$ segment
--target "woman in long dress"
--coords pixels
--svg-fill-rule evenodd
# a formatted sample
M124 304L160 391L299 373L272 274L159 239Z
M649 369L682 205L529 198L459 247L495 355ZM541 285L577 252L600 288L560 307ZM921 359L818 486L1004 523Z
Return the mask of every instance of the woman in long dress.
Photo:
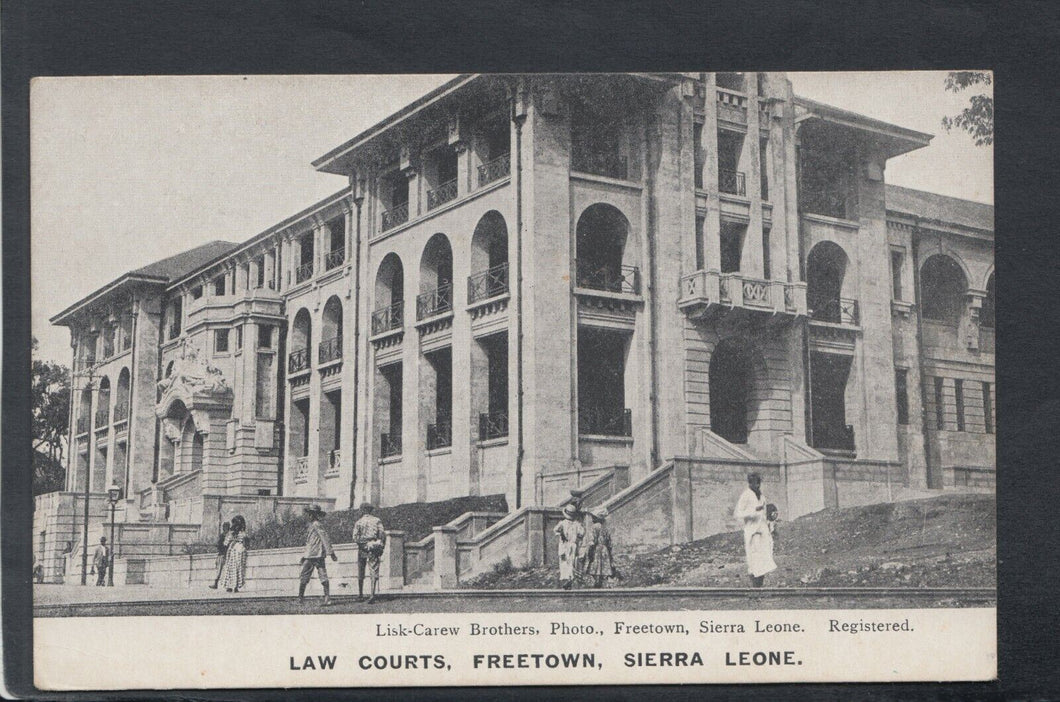
M611 535L606 523L608 513L607 509L602 507L594 512L590 512L593 521L585 540L589 543L587 563L587 575L592 578L595 588L602 588L607 578L619 576L614 568Z
M734 511L734 516L743 529L745 550L748 571L752 582L752 586L758 588L763 586L765 575L777 568L773 555L773 544L772 533L766 511L767 502L761 491L761 477L755 472L748 476L748 487L741 495Z
M245 575L247 556L247 543L246 524L245 520L240 514L232 519L227 546L227 553L221 585L227 592L238 592L245 584Z
M577 508L571 504L564 506L563 513L564 519L553 529L558 538L559 576L562 587L567 590L572 587L579 546L584 536L584 528L580 520Z

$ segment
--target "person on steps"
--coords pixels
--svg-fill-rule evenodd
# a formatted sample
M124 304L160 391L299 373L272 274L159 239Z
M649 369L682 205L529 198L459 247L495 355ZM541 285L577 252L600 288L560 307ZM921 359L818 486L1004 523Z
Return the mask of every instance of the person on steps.
M216 590L223 573L225 566L231 523L227 521L222 524L222 530L218 537L217 544L217 554L215 563L216 569L216 574L214 583L208 587Z
M374 603L379 577L379 563L385 541L385 530L381 520L375 515L373 506L366 502L361 505L362 515L354 525L352 537L358 548L358 602L364 601L364 582L366 569L369 569L371 592L368 603ZM374 575L372 571L371 552L378 551L378 555L375 556Z
M773 544L771 524L766 513L767 502L761 491L761 476L752 472L748 477L748 487L741 495L734 511L734 517L743 530L746 560L753 588L759 588L763 586L765 575L777 568L773 555Z
M320 521L324 515L323 509L318 504L314 504L304 510L310 521L306 537L306 546L301 559L301 571L299 581L299 602L304 602L304 593L315 569L323 589L324 597L321 607L331 606L329 580L326 567L326 557L330 556L333 561L337 561L337 556Z
M554 528L554 532L558 538L559 576L561 587L569 590L573 585L576 562L578 558L579 546L584 537L585 531L577 508L572 504L567 504L563 509L563 520Z

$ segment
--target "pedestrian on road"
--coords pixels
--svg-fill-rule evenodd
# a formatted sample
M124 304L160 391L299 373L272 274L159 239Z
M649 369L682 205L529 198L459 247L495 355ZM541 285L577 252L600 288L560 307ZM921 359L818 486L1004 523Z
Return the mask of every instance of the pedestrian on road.
M356 522L353 529L353 540L358 546L358 601L364 601L363 589L366 570L369 576L371 589L368 604L374 603L378 585L379 573L379 566L385 543L385 530L381 520L374 515L374 509L372 505L366 502L361 505L362 516Z
M745 550L747 565L753 588L759 588L763 586L765 575L777 567L773 557L773 544L771 524L767 518L766 509L767 502L761 491L761 476L752 472L748 477L748 487L741 495L734 511L734 516L743 529Z
M236 514L231 521L231 525L227 543L226 555L220 584L229 592L237 593L245 584L245 576L247 557L247 527L244 517Z
M575 568L578 557L579 546L584 537L585 531L577 508L572 504L567 504L563 509L563 520L554 528L554 532L558 538L559 574L559 579L563 589L571 589L575 575Z
M215 562L216 572L215 580L213 584L209 586L212 589L217 589L219 582L224 570L229 541L231 523L227 521L222 524L222 530L218 537L217 544L217 554Z
M306 537L306 546L301 559L301 571L299 581L299 602L304 602L304 593L315 569L323 589L324 598L320 606L325 607L331 605L328 573L326 567L326 557L330 556L333 561L337 561L337 557L326 533L320 522L324 515L323 509L318 504L314 504L304 510L310 521Z
M96 546L93 556L93 567L92 572L97 574L96 586L101 586L105 585L105 578L109 563L109 554L110 550L107 546L107 541L106 537L101 537L99 545Z
M615 568L613 561L612 540L610 531L606 524L608 513L606 508L601 507L594 512L589 512L592 522L585 541L589 544L586 566L588 574L592 579L595 588L602 588L609 577L618 579L619 575Z

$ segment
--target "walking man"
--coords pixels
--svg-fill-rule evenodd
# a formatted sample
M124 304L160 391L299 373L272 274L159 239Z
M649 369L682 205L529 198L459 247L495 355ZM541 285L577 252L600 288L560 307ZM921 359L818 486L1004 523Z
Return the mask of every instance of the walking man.
M219 581L222 575L226 562L226 557L228 545L228 540L231 524L227 521L223 523L222 530L217 541L217 555L215 563L216 567L216 575L214 583L208 587L212 589L217 589Z
M95 548L93 558L93 571L97 573L96 587L105 585L105 578L109 563L109 550L106 537L101 537L99 545Z
M761 476L752 472L748 477L748 487L741 496L734 511L734 517L743 529L746 559L748 570L752 583L752 587L759 588L763 586L765 575L777 568L773 555L773 542L771 526L766 513L767 502L761 491Z
M371 587L371 593L368 603L374 603L379 575L378 563L385 543L385 531L381 520L373 514L374 510L373 505L364 502L361 506L362 515L354 525L352 537L358 548L358 601L364 601L363 589L366 568L370 571Z
M323 588L324 599L320 606L326 607L331 605L328 574L326 568L326 557L330 556L333 561L337 561L337 557L325 531L319 521L324 515L324 511L315 504L304 509L310 520L307 533L305 550L301 560L301 570L299 584L299 601L304 603L304 593L307 585L315 569Z

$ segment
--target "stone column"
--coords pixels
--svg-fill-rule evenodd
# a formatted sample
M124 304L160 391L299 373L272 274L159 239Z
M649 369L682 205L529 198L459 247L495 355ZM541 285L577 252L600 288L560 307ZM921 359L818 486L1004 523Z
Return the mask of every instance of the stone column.
M720 272L720 204L718 188L719 180L718 150L717 145L718 131L717 108L717 93L713 73L706 73L705 78L704 122L701 132L701 147L704 158L703 169L703 183L707 193L707 208L704 225L704 246L705 270Z

